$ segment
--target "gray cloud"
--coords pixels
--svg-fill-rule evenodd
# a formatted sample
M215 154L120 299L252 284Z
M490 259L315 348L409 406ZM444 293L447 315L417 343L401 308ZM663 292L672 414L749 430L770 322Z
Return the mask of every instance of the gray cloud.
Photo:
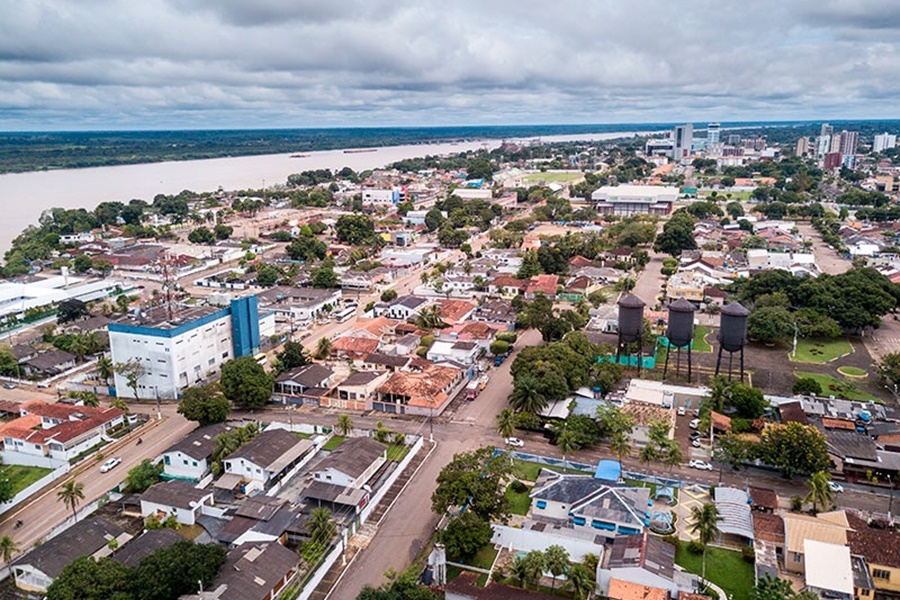
M883 117L896 117L893 100L900 91L900 63L897 44L900 15L890 0L767 0L751 3L592 0L520 1L355 0L324 2L315 0L66 0L0 1L0 129L171 127L211 127L584 122Z

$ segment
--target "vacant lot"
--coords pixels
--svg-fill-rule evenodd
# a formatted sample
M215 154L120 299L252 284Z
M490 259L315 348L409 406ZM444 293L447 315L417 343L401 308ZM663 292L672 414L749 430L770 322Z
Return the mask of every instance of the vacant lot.
M734 600L750 600L755 586L753 566L743 560L741 553L720 548L708 547L707 552L706 563L706 576L708 580L719 586ZM681 542L677 548L675 562L689 572L700 575L702 568L702 554L693 554L687 550L687 543Z
M4 477L9 478L13 486L13 494L18 493L51 472L51 469L16 465L2 465L0 468L0 477Z
M579 172L539 172L526 175L522 178L523 182L530 184L549 183L565 183L577 181L584 177L583 173Z

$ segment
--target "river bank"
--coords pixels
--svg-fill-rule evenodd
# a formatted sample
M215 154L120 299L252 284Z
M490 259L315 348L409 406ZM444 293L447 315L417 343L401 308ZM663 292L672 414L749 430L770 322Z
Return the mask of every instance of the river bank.
M384 147L358 152L348 149L309 152L299 155L290 153L185 161L19 173L0 175L0 200L4 216L0 223L0 250L6 251L15 237L26 227L37 223L43 211L55 207L92 209L104 201L127 201L136 197L149 201L157 194L174 194L186 189L198 192L255 188L284 183L290 174L313 169L340 169L346 166L358 171L377 168L404 159L499 147L501 140L478 140L455 143L418 144ZM611 139L634 135L636 131L544 137L545 141L585 141Z

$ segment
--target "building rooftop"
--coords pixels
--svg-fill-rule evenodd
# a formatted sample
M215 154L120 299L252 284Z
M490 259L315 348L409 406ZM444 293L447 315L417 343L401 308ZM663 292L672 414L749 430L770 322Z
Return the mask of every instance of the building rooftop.
M14 565L31 565L54 579L59 576L64 568L77 558L91 555L108 545L111 540L116 539L126 533L124 529L103 517L84 519L46 541L12 563Z
M377 392L409 397L409 404L414 406L433 407L439 407L447 398L447 394L444 390L461 375L459 369L447 366L428 364L419 372L396 372L378 388Z
M386 371L357 371L352 373L343 381L337 387L346 386L356 386L368 384L382 376Z
M186 324L219 312L225 312L221 307L207 306L179 306L172 311L171 318L166 307L158 307L142 310L137 314L126 315L111 323L109 329L114 329L116 325L128 325L167 330L176 328Z
M140 495L142 501L189 510L195 508L203 499L212 495L212 491L197 488L193 482L175 479L161 482L153 485Z
M353 478L359 477L377 460L383 455L387 447L383 444L367 437L357 437L347 439L334 450L314 468L318 471L324 471L328 469L333 469Z
M198 428L168 448L163 453L171 453L180 452L188 456L199 460L207 458L211 456L215 447L215 437L232 429L224 423L220 423L204 427Z
M668 590L647 585L644 585L623 580L611 578L609 582L609 588L606 596L613 600L669 600L669 594Z
M126 567L131 568L137 567L143 559L162 549L179 542L184 542L188 540L171 528L164 527L159 529L148 530L138 537L125 544L114 553L111 558Z
M645 533L635 535L619 536L614 539L610 548L607 566L610 570L638 567L671 581L674 577L675 547L660 538Z
M274 429L261 432L252 440L225 458L225 460L242 458L271 472L279 472L298 457L312 450L315 445L309 440L300 438L292 433L282 429Z

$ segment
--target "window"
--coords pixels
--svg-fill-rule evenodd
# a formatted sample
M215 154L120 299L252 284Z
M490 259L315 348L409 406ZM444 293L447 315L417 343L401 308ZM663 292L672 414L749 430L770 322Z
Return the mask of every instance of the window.
M184 465L188 465L188 460L184 459L183 458L183 463Z
M582 526L586 524L586 519L583 517L573 517L573 523L576 525Z
M803 558L801 553L795 552L792 553L792 558L793 562L798 562L796 563L802 562Z
M860 589L860 594L863 596L869 596L870 594L870 590L868 589Z
M165 457L164 455L164 464L166 465L170 465L170 458L167 454Z
M872 574L873 578L877 579L890 580L891 573L887 570L881 569L873 569Z
M546 501L542 500L540 500L536 502L536 507L539 509L545 509L547 505Z
M192 466L197 467L198 465L196 461L192 461Z

